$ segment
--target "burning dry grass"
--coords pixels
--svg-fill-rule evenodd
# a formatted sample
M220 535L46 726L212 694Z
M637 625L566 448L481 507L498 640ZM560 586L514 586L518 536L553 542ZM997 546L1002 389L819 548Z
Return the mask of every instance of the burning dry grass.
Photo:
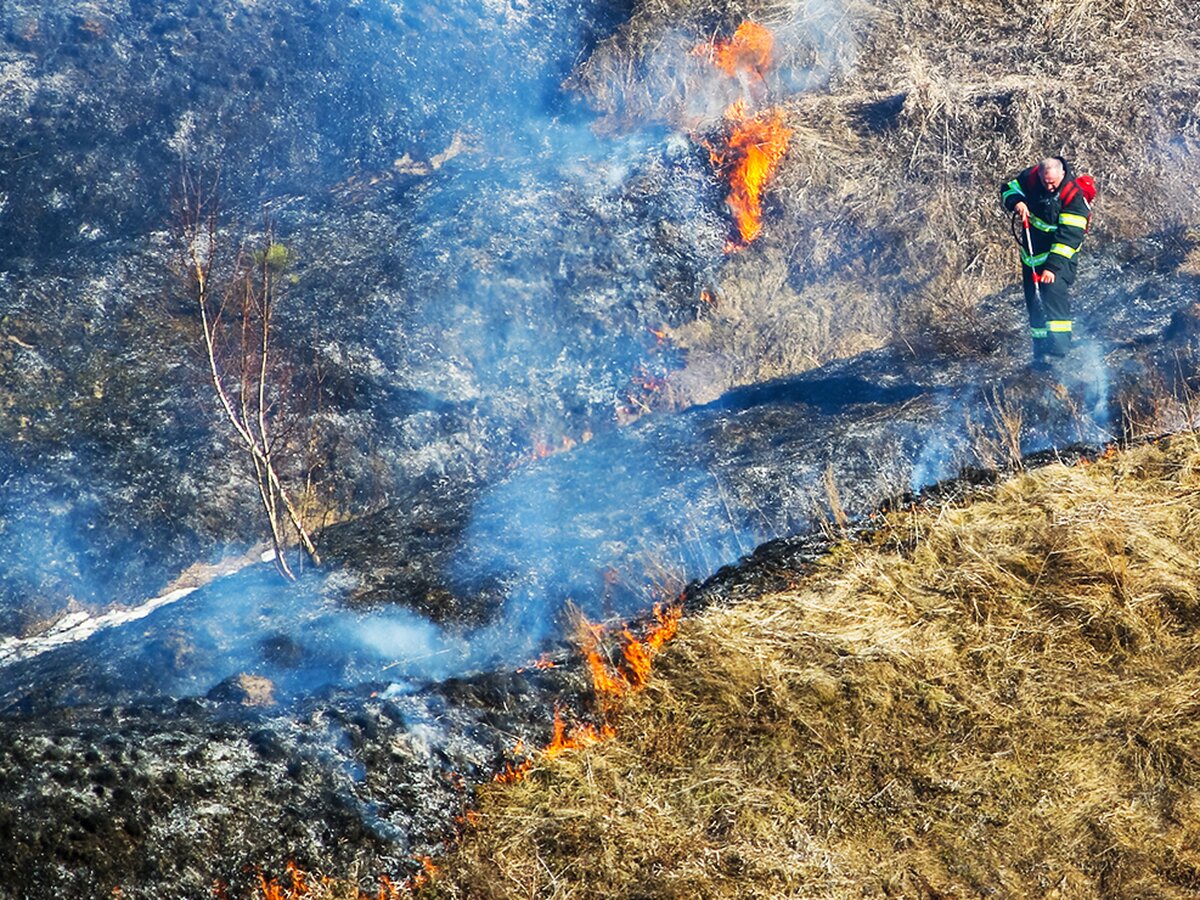
M421 896L498 898L519 897L1193 897L1200 889L1200 579L1200 442L1191 435L1072 468L1056 465L1022 474L966 506L893 513L871 540L844 543L792 591L717 610L685 623L643 692L626 702L614 739L541 761L518 783L484 788L475 824Z

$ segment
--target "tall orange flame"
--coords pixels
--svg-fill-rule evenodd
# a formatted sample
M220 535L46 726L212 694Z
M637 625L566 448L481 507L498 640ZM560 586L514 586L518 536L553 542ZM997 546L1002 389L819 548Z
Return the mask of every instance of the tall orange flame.
M738 100L727 113L728 131L723 148L709 147L711 162L730 187L727 203L733 214L743 246L748 244L760 235L762 227L761 199L763 188L775 173L794 132L784 125L782 115L777 109L753 116L747 114L744 102Z
M729 75L735 77L742 73L749 74L761 79L770 65L774 46L774 35L765 27L748 20L740 24L732 38L728 40L714 42L712 52L713 63Z
M758 238L762 228L761 198L764 187L772 177L788 147L793 131L784 125L782 115L777 109L753 116L748 110L747 99L757 105L764 99L766 92L765 75L772 62L774 38L770 30L748 19L740 24L732 38L712 42L710 54L711 62L727 75L741 81L743 97L732 104L726 112L725 134L719 147L708 144L711 161L721 178L728 183L730 192L727 201L737 226L741 247ZM737 249L739 245L731 243L727 250Z

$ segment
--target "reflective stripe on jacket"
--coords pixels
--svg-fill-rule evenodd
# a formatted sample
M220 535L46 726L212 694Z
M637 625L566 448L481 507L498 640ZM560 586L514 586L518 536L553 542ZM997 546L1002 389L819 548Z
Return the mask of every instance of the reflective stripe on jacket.
M1033 249L1032 255L1022 246L1021 255L1024 265L1065 276L1068 283L1074 280L1077 254L1087 229L1090 211L1081 191L1073 191L1069 202L1064 206L1060 199L1065 187L1074 180L1075 174L1069 164L1063 159L1064 177L1057 190L1052 192L1046 189L1041 180L1038 166L1031 166L1001 185L1001 201L1006 210L1013 210L1017 202L1024 201L1030 210L1030 239Z

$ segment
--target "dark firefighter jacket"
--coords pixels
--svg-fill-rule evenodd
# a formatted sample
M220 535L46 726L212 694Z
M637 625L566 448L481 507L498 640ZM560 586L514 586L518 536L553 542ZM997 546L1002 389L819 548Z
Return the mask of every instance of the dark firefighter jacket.
M1037 165L1025 170L1001 186L1001 199L1005 209L1012 211L1018 201L1025 201L1030 211L1030 234L1032 246L1032 256L1023 245L1021 253L1023 263L1039 271L1052 271L1068 285L1074 281L1076 270L1076 255L1086 232L1090 211L1081 190L1065 191L1074 182L1075 174L1071 166L1063 160L1064 176L1057 190L1050 193L1042 183ZM1061 198L1064 194L1072 195L1064 207Z

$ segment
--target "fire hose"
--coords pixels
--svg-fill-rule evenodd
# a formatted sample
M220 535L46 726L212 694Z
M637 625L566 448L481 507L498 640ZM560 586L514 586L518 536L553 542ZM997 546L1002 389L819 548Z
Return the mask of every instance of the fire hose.
M1031 271L1034 293L1034 305L1033 309L1034 317L1043 321L1045 320L1045 310L1040 289L1041 276L1032 262L1034 257L1028 212L1019 213L1023 227L1024 247L1027 254L1028 263ZM1017 214L1014 210L1014 232L1015 230L1015 218Z

